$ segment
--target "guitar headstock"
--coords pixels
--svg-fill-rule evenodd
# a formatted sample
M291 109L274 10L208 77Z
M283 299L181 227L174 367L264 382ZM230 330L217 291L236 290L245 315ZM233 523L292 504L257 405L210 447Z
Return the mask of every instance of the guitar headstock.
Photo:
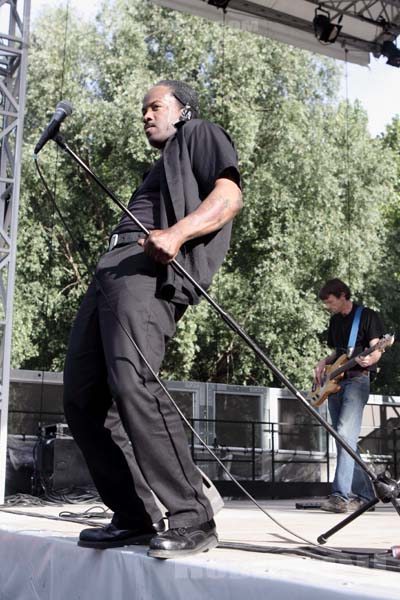
M377 343L375 349L379 350L383 353L387 347L388 347L392 346L395 340L395 334L385 334L385 335L381 337L379 341Z

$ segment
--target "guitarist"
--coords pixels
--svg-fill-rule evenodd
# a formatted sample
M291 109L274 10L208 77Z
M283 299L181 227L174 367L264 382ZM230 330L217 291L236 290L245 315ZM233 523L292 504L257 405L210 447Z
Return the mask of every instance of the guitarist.
M319 292L319 297L327 309L332 315L329 323L327 344L333 350L331 354L317 363L314 370L315 384L321 385L325 366L334 362L342 353L355 356L361 353L365 349L376 344L384 333L382 321L374 310L364 307L357 311L358 305L352 301L349 287L339 279L333 279L326 282ZM376 365L381 356L381 350L376 350L367 356L355 358L357 365L352 369L345 371L344 376L340 381L340 390L328 398L328 407L333 426L352 448L356 449L361 427L363 411L370 393L370 379L376 372ZM321 505L322 510L338 513L354 510L375 497L372 485L368 476L355 462L337 442L337 462L335 476L332 485L332 494ZM353 340L352 348L348 348L351 336Z

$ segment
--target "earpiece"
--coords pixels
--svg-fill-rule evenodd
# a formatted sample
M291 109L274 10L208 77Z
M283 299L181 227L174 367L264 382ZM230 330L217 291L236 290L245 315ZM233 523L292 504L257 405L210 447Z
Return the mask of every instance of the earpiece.
M188 104L186 104L182 110L179 119L181 121L189 121L192 119L193 113L191 106Z

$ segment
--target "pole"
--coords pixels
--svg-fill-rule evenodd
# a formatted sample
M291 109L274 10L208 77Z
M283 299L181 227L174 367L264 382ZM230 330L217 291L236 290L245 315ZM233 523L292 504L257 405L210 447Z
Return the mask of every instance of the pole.
M348 453L370 477L373 482L377 482L377 478L373 470L366 465L359 456L348 444L320 414L309 404L304 396L300 392L286 377L258 345L240 326L231 316L220 307L217 303L183 267L180 263L173 259L170 264L176 271L190 282L201 296L205 298L232 330L243 339L256 355L272 372L281 382L303 405L306 409L332 436ZM117 197L112 191L105 186L102 182L80 158L77 154L75 154L65 141L62 135L58 133L54 139L58 146L70 156L99 186L113 201L135 224L145 235L149 235L150 231L141 223Z

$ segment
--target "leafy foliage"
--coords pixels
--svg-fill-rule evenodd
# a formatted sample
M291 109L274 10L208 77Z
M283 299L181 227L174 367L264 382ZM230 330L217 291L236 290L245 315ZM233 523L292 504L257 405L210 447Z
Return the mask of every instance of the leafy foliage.
M400 117L395 117L392 122L386 129L385 133L381 138L383 147L392 151L391 157L392 167L387 177L386 181L382 181L382 187L394 189L394 193L390 196L382 211L384 225L381 231L383 257L374 281L376 297L380 300L381 311L388 330L395 333L399 336L400 310L399 304L400 286L400 255L398 242L400 227L400 206L399 199L400 187L399 183L400 165L399 155L400 147ZM380 386L382 393L398 394L400 383L400 351L398 341L385 356L386 369L384 375L381 379Z

